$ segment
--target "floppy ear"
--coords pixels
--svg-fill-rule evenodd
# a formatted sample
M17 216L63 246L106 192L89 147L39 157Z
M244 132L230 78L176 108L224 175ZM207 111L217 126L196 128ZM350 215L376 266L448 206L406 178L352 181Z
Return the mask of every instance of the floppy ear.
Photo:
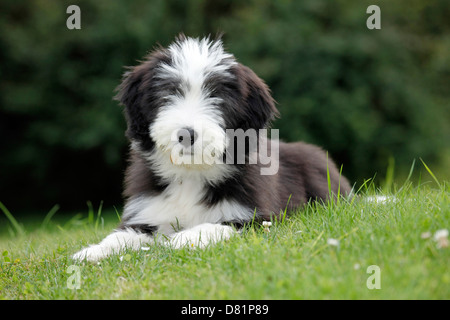
M144 114L143 114L141 105L143 100L144 93L141 87L142 85L144 75L142 65L130 68L130 70L124 73L122 82L116 89L118 92L114 99L118 101L125 106L125 116L127 123L127 127L126 136L131 139L143 140L144 136L148 136L147 122Z
M134 67L130 67L123 77L122 82L117 88L118 93L115 97L121 104L125 106L125 116L128 127L125 135L130 139L135 139L144 142L152 143L149 137L149 121L155 111L157 95L153 77L158 64L162 62L168 63L169 58L162 48L159 48L148 55L140 65Z
M269 127L272 120L279 116L279 112L275 106L275 102L270 93L268 86L249 68L241 64L238 64L236 72L238 81L240 82L241 93L243 98L245 119L246 122L243 129L247 129L251 128L256 129L261 129Z

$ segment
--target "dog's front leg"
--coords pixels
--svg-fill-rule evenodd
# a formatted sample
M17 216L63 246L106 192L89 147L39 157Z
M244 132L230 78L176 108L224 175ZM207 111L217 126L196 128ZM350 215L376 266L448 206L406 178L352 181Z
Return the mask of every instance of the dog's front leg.
M153 238L148 234L139 232L131 228L126 228L124 229L120 229L115 231L102 240L99 244L89 246L74 254L72 258L77 261L83 261L96 262L113 254L117 254L126 249L139 250L143 244L153 241Z
M209 245L217 243L217 242L229 239L232 235L236 233L232 227L224 225L218 224L204 223L191 228L176 233L170 236L166 244L174 248L181 248L185 247L194 248L204 248Z

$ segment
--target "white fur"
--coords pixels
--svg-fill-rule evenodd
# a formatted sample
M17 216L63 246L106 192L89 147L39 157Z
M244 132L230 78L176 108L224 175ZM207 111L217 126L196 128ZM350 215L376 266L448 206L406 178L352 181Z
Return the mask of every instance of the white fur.
M189 83L192 87L200 89L206 77L214 73L219 73L223 76L231 76L228 70L233 65L237 63L232 55L225 52L221 40L213 42L206 38L200 40L198 39L188 38L184 40L176 42L169 46L169 50L172 58L172 65L162 64L160 68L159 76L162 78L166 77L170 77L183 80L185 85Z
M131 200L127 203L124 213L124 219L127 219L129 214L133 214L128 223L131 224L147 224L155 226L159 226L158 232L168 235L173 233L182 229L188 229L200 224L207 223L217 224L226 221L247 221L252 219L253 215L253 211L235 202L225 200L209 208L199 202L203 196L203 184L193 178L180 181L176 181L169 185L163 193L157 196L149 197L142 196ZM140 212L135 215L134 212Z
M106 257L113 254L118 254L124 250L129 249L138 250L142 244L151 242L152 238L144 234L138 233L130 229L125 229L127 230L116 231L112 233L105 238L97 245L92 245L88 247L83 249L72 256L73 260L81 261L85 260L93 262L97 261Z
M131 145L132 149L139 152L146 160L149 160L155 173L166 183L179 182L185 180L189 180L202 185L206 183L213 185L230 177L235 173L236 169L234 166L229 165L219 162L219 161L212 165L205 163L190 165L172 163L177 159L171 159L172 151L156 149L151 152L143 152L138 141L133 141Z
M192 248L199 248L201 249L206 247L209 245L217 243L217 242L229 239L235 232L230 226L215 224L205 223L183 231L176 233L172 236L167 244L174 248L181 248L185 247Z
M119 254L127 250L138 250L142 248L142 245L155 242L156 239L144 234L138 233L130 229L116 231L110 234L97 245L92 245L83 249L72 256L72 260L83 261L96 262L109 256L115 254ZM235 232L232 227L216 224L205 223L196 226L190 229L185 230L173 234L168 237L159 237L158 243L177 249L183 248L202 249L210 245L230 238Z
M128 201L123 214L123 219L129 219L128 224L145 224L158 227L158 233L167 237L156 236L156 238L169 239L158 242L176 248L188 247L203 248L220 240L225 240L231 237L234 231L231 227L219 224L224 221L247 221L252 219L253 211L235 202L224 201L210 208L198 203L203 194L202 190L203 185L193 178L181 181L175 181L161 194L157 196L146 197L142 196ZM126 249L138 250L142 245L154 241L154 238L144 234L136 232L130 229L114 231L98 244L89 246L75 254L72 258L79 261L85 260L94 262L113 254L117 254ZM134 211L139 213L130 216Z
M166 97L166 103L159 110L155 120L149 127L150 136L156 144L155 152L148 156L152 161L158 174L168 182L178 179L188 171L189 176L194 170L196 175L201 174L208 183L221 180L230 174L231 166L215 166L223 157L227 143L223 117L220 107L222 99L210 96L210 92L205 86L205 81L210 75L218 74L222 77L233 77L228 68L236 64L234 57L224 51L221 41L212 42L207 39L200 40L189 38L172 44L168 49L172 58L171 65L161 63L156 79L170 78L181 80L181 93ZM193 128L199 136L191 148L191 154L185 153L180 157L181 149L177 135L179 129Z

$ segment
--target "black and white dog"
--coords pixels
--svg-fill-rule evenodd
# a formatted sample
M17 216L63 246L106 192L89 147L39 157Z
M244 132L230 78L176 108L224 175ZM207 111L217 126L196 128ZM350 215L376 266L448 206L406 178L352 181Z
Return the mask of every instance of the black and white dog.
M229 225L239 226L256 219L260 221L276 218L287 207L291 210L313 200L326 200L332 194L349 194L351 190L349 183L339 172L335 165L319 147L301 143L282 143L273 137L267 139L267 130L271 122L278 114L274 101L267 86L251 69L237 62L234 56L225 52L221 40L195 39L181 36L167 48L160 48L148 55L140 65L130 68L118 89L117 99L124 105L128 128L126 134L130 141L130 162L126 172L124 194L126 201L121 223L116 230L98 244L87 247L72 256L77 260L96 261L127 248L137 250L143 245L158 239L165 244L177 248L186 246L201 248L232 236L237 229Z

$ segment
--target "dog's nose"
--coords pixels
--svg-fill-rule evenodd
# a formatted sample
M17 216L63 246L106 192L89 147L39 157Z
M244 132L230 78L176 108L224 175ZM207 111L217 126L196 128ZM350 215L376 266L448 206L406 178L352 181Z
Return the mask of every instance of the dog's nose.
M178 142L184 146L185 147L189 147L189 146L194 144L196 139L197 139L197 133L191 128L184 128L182 129L181 129L177 132Z

